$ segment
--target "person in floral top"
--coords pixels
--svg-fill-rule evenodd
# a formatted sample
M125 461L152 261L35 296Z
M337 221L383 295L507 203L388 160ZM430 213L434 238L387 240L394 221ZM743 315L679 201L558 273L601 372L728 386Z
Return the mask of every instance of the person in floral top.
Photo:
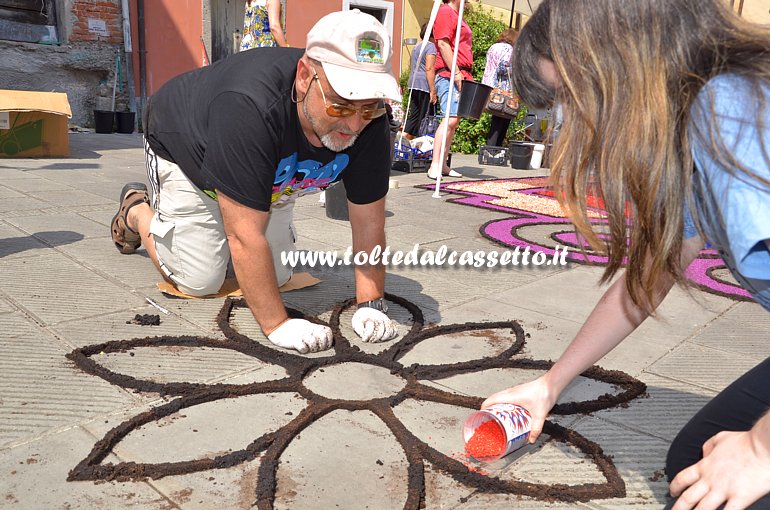
M242 51L258 47L288 46L280 21L281 15L281 5L280 0L246 0L243 33L240 50Z

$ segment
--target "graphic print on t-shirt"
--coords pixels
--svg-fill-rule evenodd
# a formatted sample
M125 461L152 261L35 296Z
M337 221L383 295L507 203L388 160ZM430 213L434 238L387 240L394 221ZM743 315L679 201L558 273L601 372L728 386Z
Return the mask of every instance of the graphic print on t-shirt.
M291 197L296 198L303 195L321 191L337 180L344 169L348 166L349 158L348 154L337 154L334 160L324 165L317 161L311 159L298 162L298 153L295 153L281 160L278 165L272 189L271 204L279 203L287 200Z

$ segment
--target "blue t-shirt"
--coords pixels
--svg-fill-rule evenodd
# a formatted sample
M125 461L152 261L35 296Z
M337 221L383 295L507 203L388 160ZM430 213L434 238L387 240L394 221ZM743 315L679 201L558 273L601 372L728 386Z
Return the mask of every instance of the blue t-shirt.
M713 158L708 149L711 135L712 116L716 117L716 136L737 161L763 179L770 181L770 165L769 160L770 144L770 86L764 85L761 89L768 107L765 111L765 125L760 129L756 122L759 101L749 81L736 75L725 74L711 79L700 92L693 106L690 128L691 149L696 167L693 180L696 211L708 241L717 249L736 280L765 308L770 310L770 252L764 240L770 239L770 187L738 171L731 173L724 163ZM684 239L693 237L698 234L689 208L685 208Z

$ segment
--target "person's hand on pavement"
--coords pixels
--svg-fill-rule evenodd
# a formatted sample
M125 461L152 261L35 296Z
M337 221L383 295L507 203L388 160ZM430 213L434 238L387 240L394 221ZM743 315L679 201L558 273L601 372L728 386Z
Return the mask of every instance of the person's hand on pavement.
M703 458L697 463L679 472L672 481L669 489L672 496L679 498L671 510L685 510L695 508L702 510L715 510L725 503L724 510L735 510L744 509L766 494L770 493L770 452L768 445L770 438L757 438L755 430L736 432L723 431L710 438L703 446Z
M531 416L531 430L528 438L530 443L534 443L542 431L546 416L555 403L559 395L553 395L543 377L496 393L487 398L482 404L481 408L485 409L495 404L505 403L518 405L528 410Z
M332 346L333 340L332 332L330 328L326 326L313 323L303 319L289 319L268 335L268 339L274 344L280 347L288 349L295 349L301 353L316 352L328 349Z
M398 334L396 323L389 318L386 314L373 308L365 307L358 309L353 316L352 321L352 326L355 332L366 342L377 342L386 341L395 338Z

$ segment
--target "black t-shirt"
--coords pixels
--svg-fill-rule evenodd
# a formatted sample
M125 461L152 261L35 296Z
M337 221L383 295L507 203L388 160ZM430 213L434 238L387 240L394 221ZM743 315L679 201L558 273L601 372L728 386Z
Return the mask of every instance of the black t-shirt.
M210 66L183 74L167 82L151 99L146 110L145 135L156 155L175 163L198 188L205 191L218 190L239 203L261 211L268 211L271 204L289 197L322 190L342 178L350 201L356 204L368 204L380 199L387 194L390 164L390 139L387 120L384 116L374 120L364 129L352 147L340 153L312 146L303 133L297 113L297 106L291 99L297 63L305 50L288 48L258 48L235 54Z

